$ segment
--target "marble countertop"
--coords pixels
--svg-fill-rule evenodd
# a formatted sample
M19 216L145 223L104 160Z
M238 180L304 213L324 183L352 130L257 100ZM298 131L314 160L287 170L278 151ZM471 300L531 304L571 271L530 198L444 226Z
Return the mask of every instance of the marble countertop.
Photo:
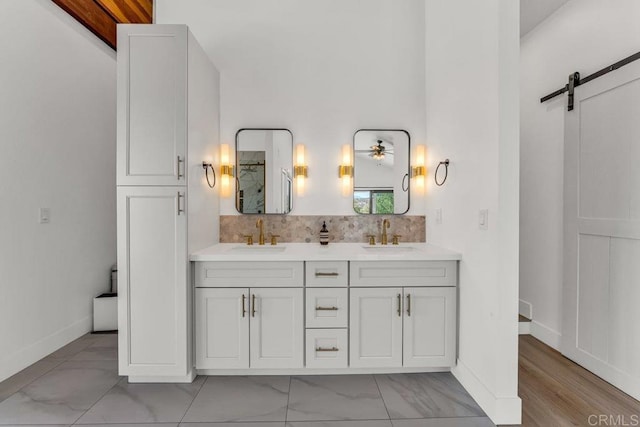
M251 246L235 243L220 243L195 252L190 255L190 261L381 261L386 260L409 261L430 261L461 260L461 254L447 249L425 243L403 243L399 245L382 245L370 246L365 243L332 243L326 246L322 246L317 243L281 243L276 246L266 245L262 246L255 244Z

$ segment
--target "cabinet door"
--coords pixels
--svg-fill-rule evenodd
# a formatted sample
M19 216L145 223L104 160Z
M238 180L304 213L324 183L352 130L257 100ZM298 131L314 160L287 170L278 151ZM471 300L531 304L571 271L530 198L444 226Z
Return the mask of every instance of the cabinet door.
M117 54L118 84L117 185L186 185L185 164L187 129L187 26L167 25L118 25L118 50Z
M184 191L175 188L149 187L121 187L117 189L118 251L118 273L119 295L118 307L119 323L119 363L121 375L156 376L186 375L192 369L188 359L188 312L191 299L187 285L188 265L186 246L186 223Z
M423 287L421 288L404 288L404 367L449 367L455 365L456 309L456 287Z
M256 288L251 288L250 349L250 367L255 368L303 368L303 335L304 331L303 310L303 289L299 288L292 289Z
M245 368L249 368L249 289L228 289L196 288L196 369Z
M402 365L402 288L351 288L350 293L350 367L398 367Z

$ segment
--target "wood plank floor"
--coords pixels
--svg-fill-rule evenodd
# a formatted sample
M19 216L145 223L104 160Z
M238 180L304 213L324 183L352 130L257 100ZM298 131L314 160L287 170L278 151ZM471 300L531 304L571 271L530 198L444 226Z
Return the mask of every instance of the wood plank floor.
M535 427L594 426L592 425L607 426L616 425L637 426L640 419L640 402L634 399L588 371L566 358L556 351L529 335L521 335L519 339L519 394L522 400L523 409L522 426ZM614 417L607 420L609 424L597 423L597 418L589 418L590 415L603 415Z

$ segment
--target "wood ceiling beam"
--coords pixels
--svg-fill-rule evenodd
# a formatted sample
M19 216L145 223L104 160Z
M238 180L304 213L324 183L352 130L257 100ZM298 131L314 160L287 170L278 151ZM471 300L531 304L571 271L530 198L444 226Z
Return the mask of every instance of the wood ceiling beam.
M111 47L116 50L116 25L119 23L137 23L148 24L152 23L152 0L51 0L72 16L79 22Z
M152 19L151 15L139 1L133 0L94 0L119 23L143 23L147 24L151 23Z
M115 50L116 48L116 21L109 15L96 3L92 0L51 0L56 4L72 16L79 22Z

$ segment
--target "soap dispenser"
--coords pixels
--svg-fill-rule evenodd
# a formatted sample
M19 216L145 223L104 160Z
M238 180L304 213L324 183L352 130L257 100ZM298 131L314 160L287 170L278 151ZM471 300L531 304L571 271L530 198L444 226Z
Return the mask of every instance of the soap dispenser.
M320 244L323 245L328 245L329 241L329 232L326 226L326 222L324 221L321 229L319 235Z

